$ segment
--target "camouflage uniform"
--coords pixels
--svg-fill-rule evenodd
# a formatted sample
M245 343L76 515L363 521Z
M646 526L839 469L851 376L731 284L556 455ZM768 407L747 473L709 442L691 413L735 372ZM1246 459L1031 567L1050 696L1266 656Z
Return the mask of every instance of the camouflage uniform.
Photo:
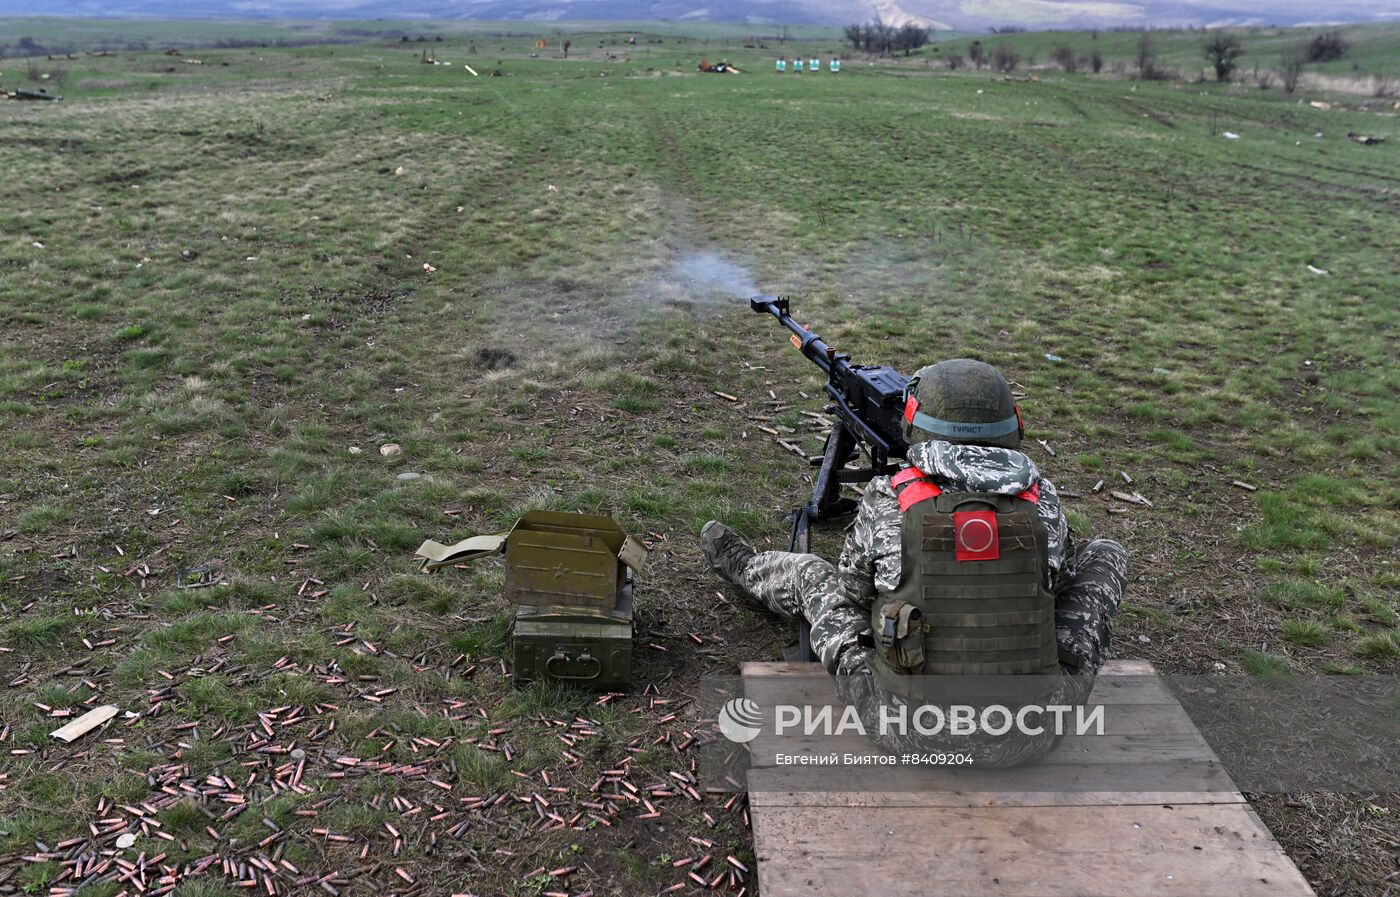
M870 482L848 533L838 566L811 554L772 551L756 554L743 569L741 587L771 611L787 617L803 617L810 623L812 649L827 671L836 675L841 698L860 709L869 733L879 728L870 724L881 702L899 704L901 697L884 693L869 670L872 649L859 643L870 636L871 602L879 592L893 592L901 578L901 512L888 476ZM1043 703L1076 704L1086 700L1094 677L1106 659L1114 616L1125 590L1128 556L1119 543L1101 538L1081 545L1072 539L1054 485L1041 478L1033 462L1020 451L931 440L911 446L908 460L947 490L1015 494L1039 483L1038 509L1047 530L1051 589L1055 594L1057 640L1063 656L1077 659L1077 666L1062 663L1062 682ZM968 736L931 740L911 734L880 743L891 750L977 750L978 765L1009 766L1035 759L1054 749L1054 737L1029 738L1014 734L971 742Z

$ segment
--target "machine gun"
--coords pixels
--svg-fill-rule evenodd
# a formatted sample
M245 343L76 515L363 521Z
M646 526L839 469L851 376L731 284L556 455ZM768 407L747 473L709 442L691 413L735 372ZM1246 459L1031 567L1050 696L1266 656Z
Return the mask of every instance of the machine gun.
M822 459L809 462L819 468L810 502L793 509L790 551L808 553L810 525L849 517L856 509L856 501L839 496L842 483L862 483L897 470L891 459L903 458L909 448L902 434L904 392L909 379L888 366L852 364L849 354L840 353L790 317L788 298L765 295L750 299L751 310L761 314L771 314L791 332L791 342L829 377L824 390L831 401L825 411L838 419L827 439ZM810 644L810 626L804 620L799 627L797 658L806 662L815 660ZM846 466L862 452L869 458L869 468L850 469Z

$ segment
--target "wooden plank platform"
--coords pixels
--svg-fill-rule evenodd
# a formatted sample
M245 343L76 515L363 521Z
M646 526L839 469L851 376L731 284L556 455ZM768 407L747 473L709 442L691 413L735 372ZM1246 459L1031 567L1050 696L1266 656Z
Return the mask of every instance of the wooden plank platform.
M1095 897L1312 897L1314 892L1241 795L1187 715L1145 661L1113 661L1104 668L1089 702L1121 706L1106 715L1105 735L1068 736L1046 762L1013 774L1015 790L1007 790L1008 775L991 770L927 770L928 775L947 779L916 791L780 791L787 771L773 768L778 747L789 753L820 743L822 751L842 750L842 743L867 754L873 745L857 734L804 742L802 737L764 735L751 743L750 799L760 890L763 897ZM823 687L815 664L744 663L744 693L753 696L798 679L812 701L836 703L833 689ZM1162 782L1163 790L1090 789L1131 766L1133 783ZM1185 772L1194 784L1191 790L1171 790ZM844 787L857 787L850 776L840 774Z

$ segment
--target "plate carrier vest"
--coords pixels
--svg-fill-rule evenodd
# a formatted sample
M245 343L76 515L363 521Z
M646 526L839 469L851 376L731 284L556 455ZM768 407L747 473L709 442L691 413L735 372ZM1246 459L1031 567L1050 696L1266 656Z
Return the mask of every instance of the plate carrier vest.
M1055 625L1055 598L1048 588L1047 533L1036 507L1039 499L1038 484L1016 495L980 492L946 493L918 468L910 466L891 478L902 514L901 582L894 592L879 596L872 606L875 673L897 691L900 676L952 674L959 675L1060 674Z

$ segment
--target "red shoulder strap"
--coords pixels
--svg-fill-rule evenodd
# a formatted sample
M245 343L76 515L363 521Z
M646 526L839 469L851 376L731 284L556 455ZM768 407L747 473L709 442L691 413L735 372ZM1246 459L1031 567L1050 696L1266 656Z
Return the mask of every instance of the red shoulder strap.
M915 504L939 496L943 491L917 467L910 466L892 476L891 484L899 500L901 511L906 511ZM1039 484L1035 483L1025 490L1017 494L1017 498L1038 504L1040 494Z
M936 497L942 493L941 489L920 470L912 466L900 471L890 479L898 499L901 512L907 512L913 505Z
M909 466L899 471L891 477L891 482L893 487L898 487L914 480L926 478L926 475L918 468L914 466Z

